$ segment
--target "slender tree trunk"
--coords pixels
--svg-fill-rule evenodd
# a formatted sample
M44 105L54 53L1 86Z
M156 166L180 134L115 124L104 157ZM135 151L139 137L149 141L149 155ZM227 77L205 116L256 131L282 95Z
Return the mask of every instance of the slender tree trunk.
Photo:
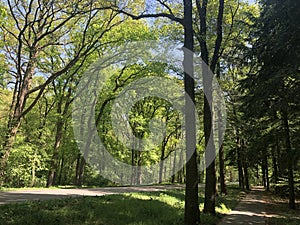
M138 156L137 160L138 164L137 171L137 180L136 182L138 185L142 184L142 160L143 162L142 153L141 151L138 151L137 158Z
M63 155L61 160L59 173L58 184L61 185L62 185L62 178L64 165L65 159Z
M273 171L273 175L272 175L274 183L277 184L278 182L278 165L277 163L276 150L274 145L271 150L272 157Z
M265 156L265 160L264 158L265 162L264 161L265 169L266 183L266 188L268 192L270 189L269 173L268 156L267 153Z
M277 156L278 170L278 178L282 176L283 167L282 164L282 160L281 151L280 147L278 134L276 132L276 152Z
M219 160L220 166L219 164L220 174L220 191L221 195L223 194L227 195L227 191L225 179L225 169L224 154L224 150L223 145L222 143L219 151Z
M178 181L179 183L183 183L185 171L185 167L183 167L178 173ZM180 160L179 165L182 165L183 163L183 154L184 154L183 150L181 150L180 155Z
M248 167L247 163L244 163L244 168L243 166L244 170L245 186L246 190L250 190L249 175L248 171Z
M135 168L135 152L132 148L131 153L131 164L132 168L131 177L131 185L134 185L135 183L135 172L136 174L135 170L136 166Z
M175 151L174 154L173 165L172 170L171 183L175 183L175 178L176 178L175 174L176 170L176 165L177 151ZM175 146L174 147L175 149Z
M159 183L162 183L163 178L162 177L164 165L165 151L165 143L162 144L161 153L160 161L159 176Z
M63 128L64 122L60 119L59 119L56 124L56 134L54 146L53 154L51 162L49 174L48 173L47 187L51 187L51 186L55 185L55 179L57 174L57 170L59 165L59 150L62 138Z
M244 181L244 177L242 165L242 160L241 151L240 140L241 139L237 138L237 162L238 168L239 182L239 186L241 189L245 189Z
M34 187L36 178L36 159L37 155L35 150L34 154L34 158L32 164L32 171L31 176L32 174L31 180L30 187Z
M227 195L226 183L225 178L225 163L224 154L223 135L224 129L222 121L222 113L220 108L217 109L218 113L217 115L218 119L218 130L219 156L219 164L220 182L220 192L221 196L222 194ZM220 63L218 63L217 72L217 77L220 78ZM222 105L220 104L222 103L218 102L219 105Z
M79 172L80 164L80 160L81 156L80 152L77 156L76 163L76 169L75 173L74 184L77 184L79 179L79 175L80 171Z
M264 187L265 189L266 187L266 175L265 162L266 161L262 160L261 168L262 172L262 183Z
M77 186L79 186L79 187L83 185L84 181L84 176L85 166L86 162L84 157L81 157L79 169L79 178L78 176Z

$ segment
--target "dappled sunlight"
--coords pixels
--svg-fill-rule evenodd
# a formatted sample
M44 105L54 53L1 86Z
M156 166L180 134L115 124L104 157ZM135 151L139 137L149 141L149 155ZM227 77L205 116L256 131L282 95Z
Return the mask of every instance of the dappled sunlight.
M231 212L231 209L228 207L223 203L221 203L219 207L216 207L216 212L222 214L227 214Z
M238 211L234 210L229 214L234 215L239 215L254 216L265 217L265 212L258 213L254 213L250 211Z

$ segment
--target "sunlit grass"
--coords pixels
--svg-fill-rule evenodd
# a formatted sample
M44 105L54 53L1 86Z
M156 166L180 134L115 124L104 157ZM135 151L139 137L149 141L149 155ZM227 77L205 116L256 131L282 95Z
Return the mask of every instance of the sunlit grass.
M184 190L167 190L169 191L155 192L130 193L106 196L94 197L64 198L66 199L18 203L0 206L1 213L0 216L0 224L3 225L55 225L134 225L182 225L184 212ZM201 213L201 219L207 225L214 224L220 219L221 215L227 213L237 204L239 197L239 190L235 188L229 188L229 196L217 197L216 206L217 216L215 217ZM200 209L203 204L204 198L204 192L202 188L199 192Z

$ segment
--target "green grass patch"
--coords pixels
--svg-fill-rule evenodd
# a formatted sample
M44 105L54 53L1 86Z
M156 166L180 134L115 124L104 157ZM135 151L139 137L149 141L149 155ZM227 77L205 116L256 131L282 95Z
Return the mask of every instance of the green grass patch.
M1 205L0 224L3 225L92 225L182 225L184 214L184 190L167 190L169 191L155 192L130 193L97 197L90 197L68 198L51 200L16 203L5 205ZM201 218L204 224L208 225L216 223L224 213L228 213L237 203L241 192L235 188L228 188L229 196L217 197L217 208L218 215L214 217L201 213ZM199 198L200 204L200 208L203 206L204 196L203 190L200 190Z

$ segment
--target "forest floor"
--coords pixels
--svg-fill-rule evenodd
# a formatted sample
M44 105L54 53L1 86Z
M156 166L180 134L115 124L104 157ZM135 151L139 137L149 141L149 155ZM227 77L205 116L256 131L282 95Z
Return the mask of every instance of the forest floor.
M299 207L295 210L289 210L287 200L279 198L275 196L270 192L266 192L263 187L253 187L250 193L243 199L241 201L234 210L233 210L218 223L218 225L229 225L227 224L236 225L248 224L253 225L300 225L300 211Z

